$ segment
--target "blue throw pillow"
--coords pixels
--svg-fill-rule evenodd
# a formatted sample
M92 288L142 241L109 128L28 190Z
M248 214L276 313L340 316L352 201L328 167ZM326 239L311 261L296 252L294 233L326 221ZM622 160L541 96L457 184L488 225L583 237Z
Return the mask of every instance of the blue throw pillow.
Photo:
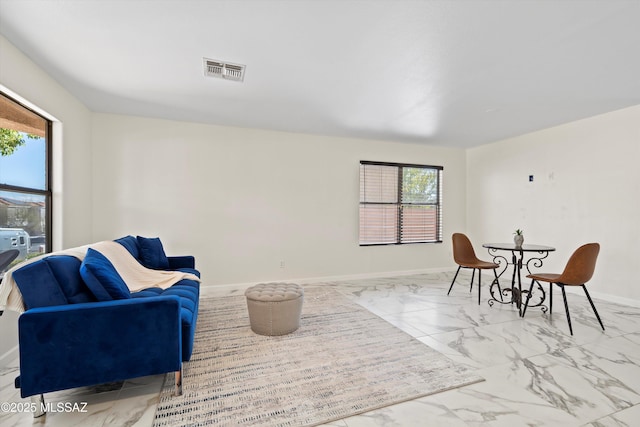
M36 307L43 307L61 305L66 305L68 301L50 267L45 258L17 269L13 273L13 277L21 293L25 306L27 310Z
M130 298L130 292L126 284L108 259L99 252L93 249L89 248L85 257L80 267L80 273L84 281L95 296L98 301L105 301Z
M143 265L148 268L165 270L169 269L169 261L164 251L163 246L159 238L148 238L137 236L137 239L140 250L140 260Z
M125 247L134 258L139 259L139 252L138 245L136 237L130 235L117 239L114 241Z

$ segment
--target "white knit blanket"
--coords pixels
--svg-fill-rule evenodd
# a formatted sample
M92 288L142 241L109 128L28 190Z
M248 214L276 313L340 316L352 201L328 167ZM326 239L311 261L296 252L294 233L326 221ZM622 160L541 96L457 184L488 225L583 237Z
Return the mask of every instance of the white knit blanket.
M18 287L13 278L13 271L51 255L68 255L73 256L80 260L84 260L88 247L99 252L109 260L132 292L155 287L166 289L183 279L201 281L195 274L176 271L155 270L146 268L135 259L123 245L113 241L104 241L96 243L46 254L28 260L17 265L4 274L0 288L0 310L11 310L20 313L25 312L25 305Z

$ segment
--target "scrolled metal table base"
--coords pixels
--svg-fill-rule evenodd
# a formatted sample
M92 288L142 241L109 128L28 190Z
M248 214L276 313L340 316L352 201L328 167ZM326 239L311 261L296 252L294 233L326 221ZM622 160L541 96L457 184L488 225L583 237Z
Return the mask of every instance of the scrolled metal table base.
M500 272L490 285L489 292L491 297L488 301L489 306L493 306L495 303L504 304L515 304L521 316L523 307L529 296L529 292L527 289L523 290L521 280L521 272L523 265L528 273L531 274L531 267L538 268L542 266L544 260L554 248L545 248L544 250L528 251L526 252L536 252L538 256L533 256L524 262L524 251L520 248L500 248L489 245L485 245L493 259L493 262L499 265ZM536 281L535 292L532 292L529 300L528 307L540 307L542 312L546 313L548 309L544 302L546 298L546 292L540 283ZM511 281L511 287L500 288L499 280L510 266L514 266ZM504 256L498 253L499 250L510 250L512 254L511 262Z

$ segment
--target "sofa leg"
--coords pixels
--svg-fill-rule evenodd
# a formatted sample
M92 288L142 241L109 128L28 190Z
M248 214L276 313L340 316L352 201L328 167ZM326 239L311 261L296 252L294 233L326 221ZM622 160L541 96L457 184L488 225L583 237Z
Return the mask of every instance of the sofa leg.
M33 412L33 417L38 418L46 414L43 394L37 394L39 395L34 395L30 397L31 404Z
M179 371L175 371L175 396L178 396L182 395L182 364Z

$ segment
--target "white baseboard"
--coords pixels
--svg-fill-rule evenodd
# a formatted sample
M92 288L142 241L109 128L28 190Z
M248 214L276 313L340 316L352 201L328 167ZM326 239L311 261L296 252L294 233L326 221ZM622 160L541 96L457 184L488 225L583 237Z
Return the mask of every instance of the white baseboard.
M268 282L286 282L302 284L308 284L337 281L360 280L378 278L404 276L423 274L448 272L452 270L451 268L431 268L427 269L423 269L383 272L333 276L328 276L301 278L295 278L277 279L255 282L233 283L214 285L201 284L202 288L229 289L245 289L256 284Z
M600 292L595 292L589 291L590 296L595 299L600 299L609 302L635 307L640 307L640 300L633 299L609 294ZM570 287L566 287L567 293L572 293L579 294L584 296L584 291L578 287Z

